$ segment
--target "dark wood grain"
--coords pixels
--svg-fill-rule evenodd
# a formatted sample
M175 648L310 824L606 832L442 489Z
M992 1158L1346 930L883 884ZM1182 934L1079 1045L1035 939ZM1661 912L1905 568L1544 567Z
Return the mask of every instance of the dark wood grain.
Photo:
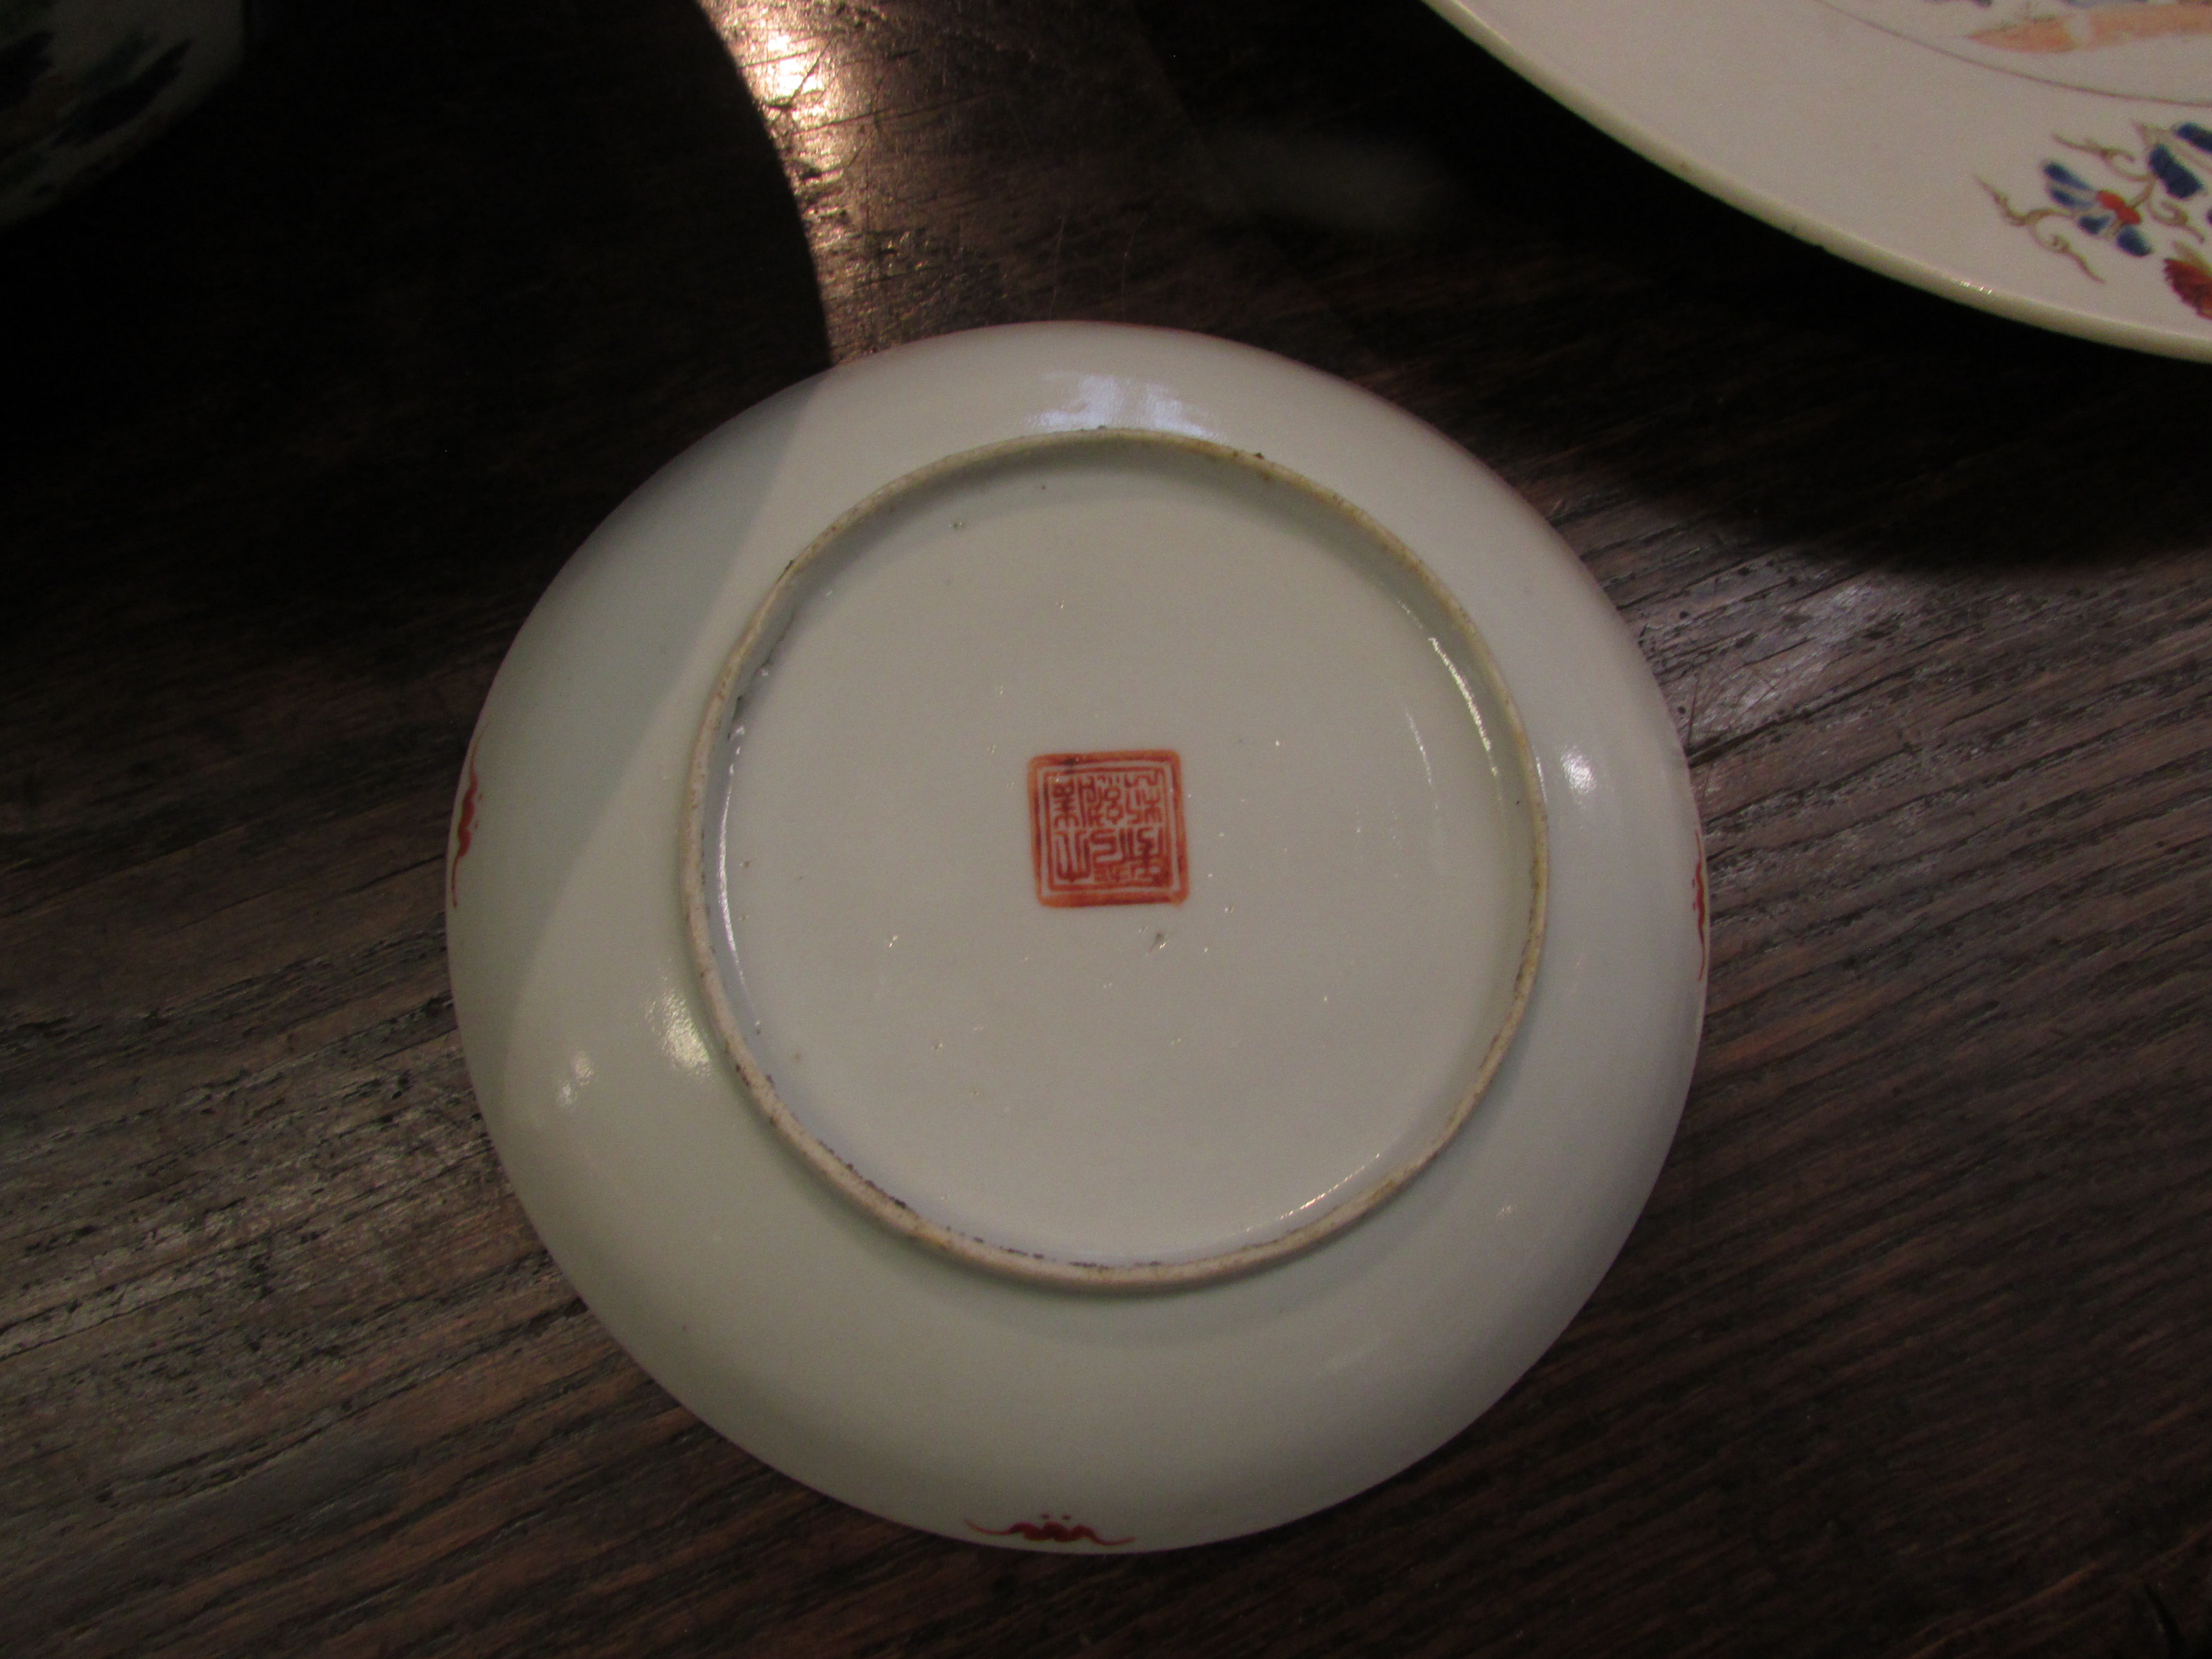
M2212 1647L2212 377L1989 320L1849 268L1704 199L1548 105L1408 0L483 0L469 6L301 4L245 78L161 145L81 199L1 240L0 580L0 1648L34 1654L1672 1654L2203 1656ZM1467 442L1547 514L1607 589L1662 681L1693 762L1712 862L1715 963L1704 1061L1667 1173L1615 1269L1555 1350L1474 1428L1395 1482L1274 1534L1158 1558L1013 1556L907 1532L805 1492L702 1429L614 1347L544 1257L497 1170L461 1068L443 973L439 864L453 774L490 672L539 589L592 525L654 467L726 416L832 360L948 329L1044 316L1135 319L1230 334L1359 380Z

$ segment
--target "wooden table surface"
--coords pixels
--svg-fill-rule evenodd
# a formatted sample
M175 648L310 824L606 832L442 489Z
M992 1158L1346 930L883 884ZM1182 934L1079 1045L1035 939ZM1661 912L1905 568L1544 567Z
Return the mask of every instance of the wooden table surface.
M1407 0L304 0L238 82L143 159L0 243L0 1650L31 1655L2115 1655L2212 1652L2212 376L2023 329L1887 283L1722 208L1595 134ZM535 597L592 526L664 460L754 399L833 362L944 330L1042 317L1143 320L1246 339L1360 381L1443 428L1534 501L1606 586L1664 686L1693 764L1712 863L1713 991L1698 1082L1651 1206L1582 1316L1503 1403L1436 1455L1362 1498L1268 1535L1163 1556L1076 1559L1006 1553L913 1533L811 1494L705 1430L617 1349L539 1249L484 1136L457 1044L442 951L440 869L453 779L489 678Z

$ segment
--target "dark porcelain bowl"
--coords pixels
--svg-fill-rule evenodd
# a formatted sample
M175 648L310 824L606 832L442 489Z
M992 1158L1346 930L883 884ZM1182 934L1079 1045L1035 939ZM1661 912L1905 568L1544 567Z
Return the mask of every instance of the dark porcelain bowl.
M224 80L239 64L246 33L246 5L240 0L0 0L0 228L33 214L135 152Z

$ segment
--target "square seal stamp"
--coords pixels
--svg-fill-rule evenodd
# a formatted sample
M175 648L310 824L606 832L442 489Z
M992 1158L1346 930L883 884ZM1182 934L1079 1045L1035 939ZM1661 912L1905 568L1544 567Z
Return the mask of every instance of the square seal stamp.
M1037 755L1028 764L1036 896L1050 907L1182 902L1189 892L1188 856L1181 795L1179 756L1172 750Z

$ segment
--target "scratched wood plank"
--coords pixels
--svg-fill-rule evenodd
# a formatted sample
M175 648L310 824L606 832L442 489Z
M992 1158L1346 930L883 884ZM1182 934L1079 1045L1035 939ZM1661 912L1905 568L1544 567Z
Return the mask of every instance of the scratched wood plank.
M497 1174L460 1068L443 970L439 864L453 772L492 669L536 592L591 524L653 467L715 422L825 360L820 305L787 185L739 80L694 11L659 8L305 10L252 76L137 168L0 246L0 279L19 318L9 412L4 799L0 805L0 1144L7 1193L0 1217L0 1498L13 1652L386 1650L408 1633L462 1627L526 1583L637 1545L635 1529L573 1528L563 1553L509 1549L521 1522L611 1465L705 1453L727 1492L766 1477L702 1431L614 1350L543 1255Z
M2029 335L1881 283L1735 216L1617 150L1499 71L1413 3L1113 3L579 0L557 7L301 6L256 77L99 192L0 244L0 290L52 323L20 338L7 446L0 901L0 1583L28 1650L86 1653L1392 1653L2183 1654L2210 1643L2212 1137L2205 1124L2212 507L2201 486L2203 373ZM705 1431L619 1354L535 1245L474 1116L443 988L437 861L460 745L500 652L542 583L601 513L713 422L828 360L953 327L1052 315L1162 323L1242 337L1363 380L1467 441L1544 510L1607 588L1657 672L1693 758L1712 860L1716 959L1705 1057L1674 1157L1616 1270L1554 1352L1472 1432L1376 1492L1272 1535L1158 1559L1018 1558L910 1534L805 1493Z

